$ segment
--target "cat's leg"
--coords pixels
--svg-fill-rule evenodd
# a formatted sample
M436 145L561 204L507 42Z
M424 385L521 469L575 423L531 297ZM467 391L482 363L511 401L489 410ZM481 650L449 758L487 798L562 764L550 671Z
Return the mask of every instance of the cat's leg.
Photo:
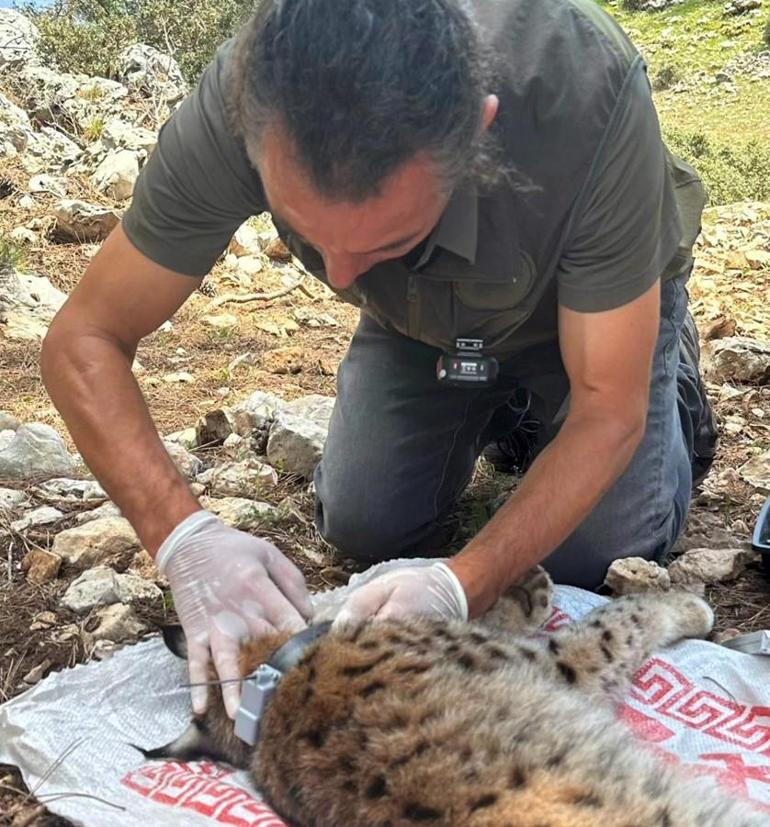
M577 623L562 629L550 638L547 649L559 674L568 682L588 691L605 695L623 692L636 672L653 651L685 638L707 636L713 625L713 613L703 599L687 592L624 596L592 611Z
M477 620L479 624L492 630L516 634L521 634L538 630L549 618L552 611L553 585L549 576L543 568L539 566L532 569L520 580L508 588L488 612Z

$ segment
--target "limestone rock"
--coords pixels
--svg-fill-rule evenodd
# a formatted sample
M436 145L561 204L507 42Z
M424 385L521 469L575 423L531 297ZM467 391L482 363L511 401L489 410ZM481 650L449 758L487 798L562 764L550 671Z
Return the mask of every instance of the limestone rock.
M264 249L264 253L270 258L276 260L286 262L290 261L292 257L292 253L286 246L282 239L278 238L275 238L267 244Z
M673 561L668 568L672 584L684 586L701 583L710 584L732 580L739 576L745 569L748 564L756 559L757 555L749 546L744 547L716 549L712 548L692 549Z
M119 201L130 198L133 192L134 185L139 175L139 161L136 153L130 150L124 149L107 155L94 172L91 180L96 188L113 199Z
M714 383L728 382L762 384L770 382L770 342L739 336L732 336L704 343L702 351L701 365L705 376Z
M249 531L263 527L276 521L280 515L279 509L267 503L240 497L230 497L216 498L203 496L201 500L202 507L217 515L223 522L234 528Z
M145 128L129 124L119 116L106 122L100 138L100 143L105 150L116 150L120 149L133 151L140 159L146 159L155 147L157 140L157 133Z
M763 491L770 491L770 449L761 454L753 457L743 464L739 470L740 476L750 484L755 487Z
M223 463L199 475L197 481L207 486L211 495L223 497L241 497L254 500L276 486L278 479L275 469L268 465L260 462L253 457L239 462L229 462Z
M6 156L13 157L25 151L28 145L36 140L29 117L25 111L13 103L4 95L0 94L0 157Z
M656 563L640 557L632 557L616 560L610 565L604 582L606 586L610 588L615 595L621 595L648 592L667 591L671 585L671 579L667 570Z
M3 317L3 336L8 339L39 340L44 336L51 320L66 299L66 295L53 286L47 278L19 272L8 269L0 272L0 311Z
M282 400L270 393L257 391L233 407L232 413L234 432L245 437L250 436L251 432L264 427L276 417L277 412L283 408L285 404Z
M79 512L75 518L75 522L79 525L96 520L107 518L112 518L121 517L122 513L115 503L109 501L91 510Z
M328 429L329 424L335 402L335 398L316 394L311 394L297 399L284 405L286 411L294 415L309 419L322 427Z
M48 506L41 506L26 513L22 518L11 523L11 529L16 532L22 532L32 528L36 528L54 524L64 516L62 512L55 508Z
M238 318L234 314L226 313L206 315L201 317L201 323L216 330L230 330L239 326Z
M672 551L675 556L691 549L700 548L718 548L735 547L739 545L741 541L732 532L727 529L719 515L711 512L693 507L690 511L685 528Z
M8 412L4 411L0 411L0 431L8 430L17 431L21 424L19 419Z
M132 574L119 574L107 566L97 566L85 572L72 583L63 596L62 603L66 608L76 612L84 612L96 607L120 603L130 603L140 599L159 599L163 594L156 585Z
M121 517L108 517L91 521L59 533L54 540L52 551L60 556L70 565L79 571L102 564L107 563L117 568L125 568L130 562L135 553L141 548L141 544L129 522Z
M296 374L301 372L304 366L305 352L303 348L294 346L288 346L271 350L265 353L263 359L264 366L272 373L280 375Z
M193 479L200 472L202 465L201 460L188 451L180 443L163 440L166 449L182 475L189 480Z
M60 556L42 549L34 548L27 552L22 561L22 569L26 575L26 580L35 585L43 585L56 579L62 562Z
M321 458L327 435L329 422L334 402L334 398L312 395L287 404L276 416L276 420L270 430L267 446L267 455L270 462L284 471L310 479L316 466Z
M39 37L39 33L35 25L22 13L13 9L5 8L0 8L0 68L20 65L38 60L36 48Z
M56 220L55 230L58 235L67 240L81 242L94 242L104 240L119 222L120 218L117 212L109 208L76 200L62 200L57 206L54 212Z
M20 490L7 488L0 488L0 513L13 511L25 507L29 502L29 498L25 492Z
M27 479L41 477L59 476L73 471L76 466L75 458L69 454L63 441L57 432L50 426L39 423L33 423L20 426L9 443L0 450L0 478L11 479Z
M163 440L166 443L172 442L180 445L188 451L198 447L198 443L196 433L196 428L189 428L175 432L164 437Z
M34 133L31 140L27 143L26 150L22 158L23 164L26 170L34 173L53 169L61 171L67 169L82 156L83 151L77 144L56 128L49 126L43 126L38 132Z
M118 76L131 91L138 92L150 98L158 98L170 106L180 101L188 92L189 88L176 61L169 55L163 53L151 46L144 44L135 44L123 50L118 58Z
M228 246L227 251L235 256L239 257L256 254L260 253L260 241L258 231L247 222L237 229Z
M210 446L222 444L226 439L234 433L234 422L232 412L227 408L221 408L210 412L199 418L195 431L196 444Z
M134 639L147 630L147 626L138 617L133 607L122 603L116 603L96 610L96 617L99 624L89 633L93 641L105 640L120 642L127 639Z
M76 502L86 502L106 498L107 494L99 483L94 480L79 480L63 478L53 478L37 486L38 490L49 496Z

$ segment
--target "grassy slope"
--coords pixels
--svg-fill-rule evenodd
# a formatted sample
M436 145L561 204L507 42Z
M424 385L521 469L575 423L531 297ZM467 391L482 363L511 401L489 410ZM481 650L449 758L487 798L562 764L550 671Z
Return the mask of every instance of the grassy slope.
M662 12L634 12L625 10L616 1L601 3L627 31L647 59L651 78L656 78L662 70L670 71L678 82L671 89L656 92L655 97L664 132L673 149L697 166L710 186L712 201L717 203L748 198L770 200L770 78L755 80L731 71L733 84L716 84L714 78L732 60L742 55L760 52L763 48L763 30L770 16L770 10L730 18L723 15L724 0L689 0Z

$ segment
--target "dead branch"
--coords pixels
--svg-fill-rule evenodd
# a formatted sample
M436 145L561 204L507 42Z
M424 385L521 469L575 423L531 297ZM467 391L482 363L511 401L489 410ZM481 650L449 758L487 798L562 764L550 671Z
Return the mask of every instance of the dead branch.
M302 285L304 281L304 275L297 282L285 288L275 291L267 293L255 293L239 295L237 294L229 294L213 300L208 306L207 311L208 312L227 303L246 303L254 301L262 301L269 302L289 294Z

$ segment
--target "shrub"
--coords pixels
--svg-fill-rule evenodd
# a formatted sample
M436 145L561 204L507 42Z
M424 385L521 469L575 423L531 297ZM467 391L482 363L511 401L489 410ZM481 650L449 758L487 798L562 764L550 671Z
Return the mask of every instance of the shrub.
M765 46L770 50L770 16L765 23L763 33L763 41Z
M6 237L0 235L0 272L11 270L18 270L23 269L26 257L23 248L17 243Z
M751 141L740 144L723 142L712 139L700 132L692 132L676 129L666 129L665 134L666 143L672 151L695 168L701 176L707 189L709 202L713 205L745 200L770 200L770 148L755 141Z

